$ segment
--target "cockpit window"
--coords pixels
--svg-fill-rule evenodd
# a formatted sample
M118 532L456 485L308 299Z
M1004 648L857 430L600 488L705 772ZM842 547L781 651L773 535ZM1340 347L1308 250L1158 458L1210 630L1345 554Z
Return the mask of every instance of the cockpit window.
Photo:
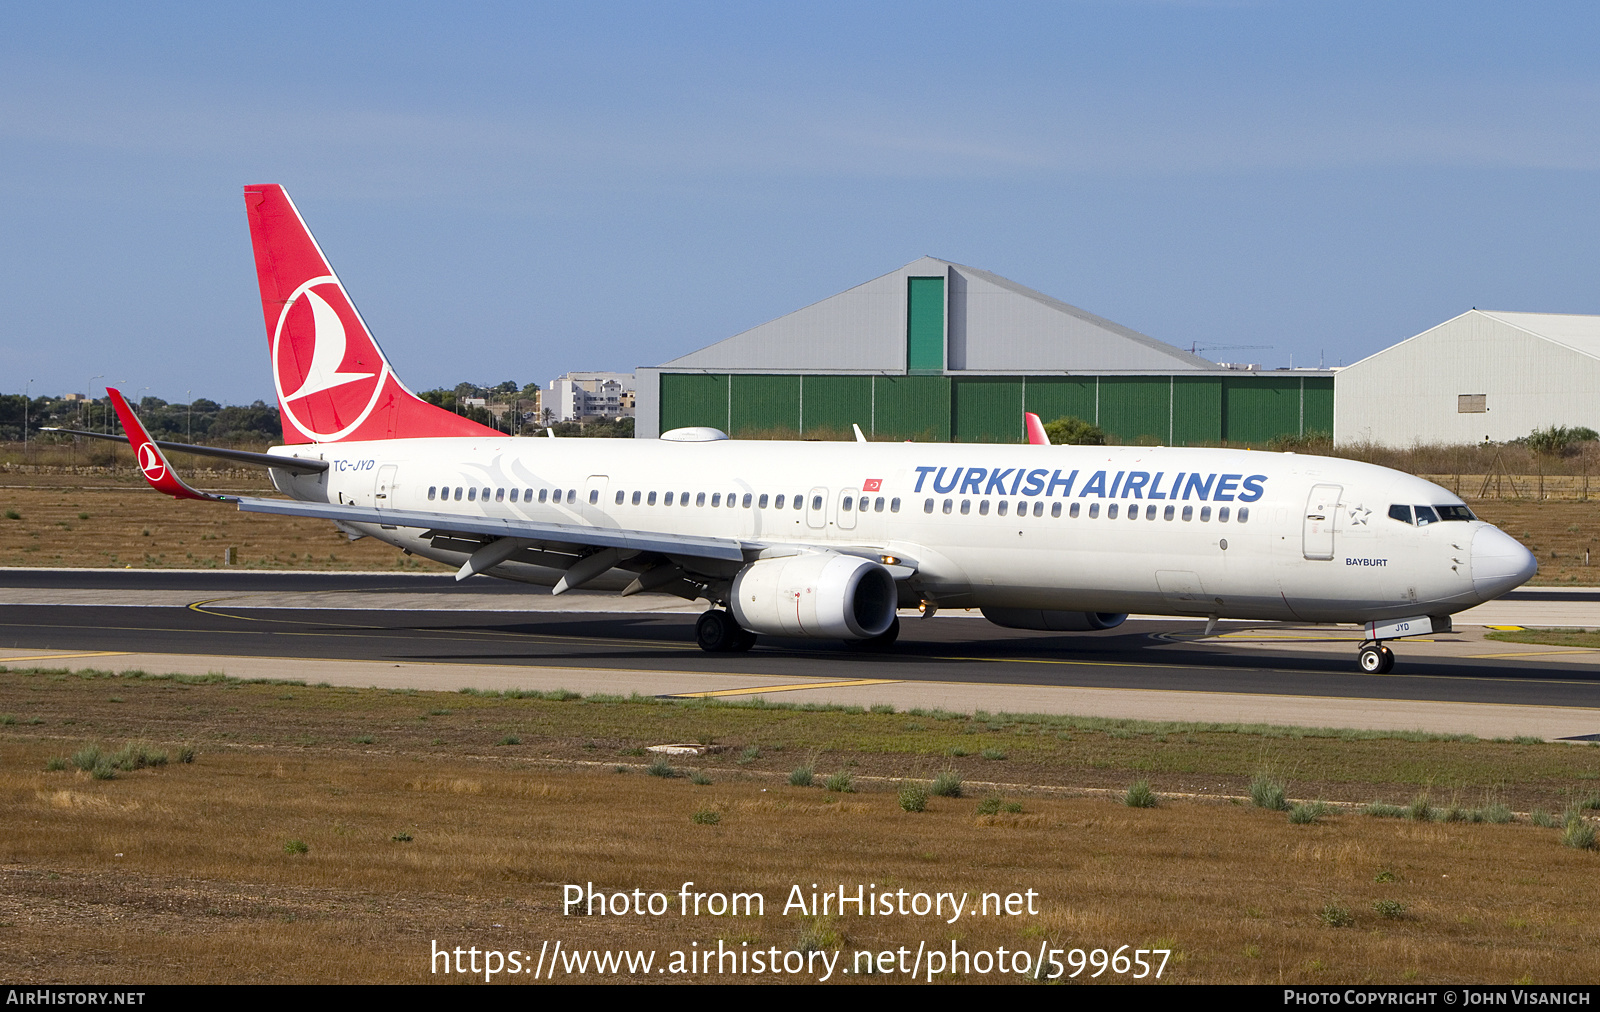
M1432 507L1418 504L1415 508L1417 526L1421 527L1438 521L1438 516Z
M1477 518L1466 505L1438 505L1433 508L1437 511L1440 521L1473 521Z
M1388 513L1390 518L1409 524L1413 523L1411 507L1408 505L1396 504L1390 506Z

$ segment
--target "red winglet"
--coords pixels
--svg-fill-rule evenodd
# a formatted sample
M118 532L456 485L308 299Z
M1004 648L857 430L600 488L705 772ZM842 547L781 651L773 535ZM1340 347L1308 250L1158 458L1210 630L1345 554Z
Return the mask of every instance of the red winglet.
M199 492L180 479L120 392L114 388L107 387L107 391L135 454L136 459L147 482L155 489L175 498L228 502L231 498Z
M1050 441L1037 414L1030 412L1025 412L1025 426L1028 437L1028 443L1034 445L1049 445Z

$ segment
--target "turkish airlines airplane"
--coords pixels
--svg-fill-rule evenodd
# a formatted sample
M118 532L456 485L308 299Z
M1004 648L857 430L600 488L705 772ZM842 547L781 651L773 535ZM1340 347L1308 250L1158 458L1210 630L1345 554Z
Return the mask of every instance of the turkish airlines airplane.
M738 441L710 429L668 431L657 440L511 438L422 401L398 379L283 187L257 184L245 194L284 441L265 455L153 441L118 391L108 390L150 485L172 496L232 503L243 511L326 518L353 536L370 536L416 555L458 566L458 580L480 573L552 588L666 593L711 603L696 626L699 645L709 651L747 650L759 635L848 641L872 649L894 643L901 609L976 608L1001 627L1084 632L1116 627L1132 612L1218 618L1361 624L1360 668L1378 674L1394 664L1387 640L1450 629L1451 615L1514 589L1537 572L1534 555L1443 488L1402 472L1344 459L1208 448ZM223 496L196 491L175 475L162 449L205 454L266 466L282 498Z

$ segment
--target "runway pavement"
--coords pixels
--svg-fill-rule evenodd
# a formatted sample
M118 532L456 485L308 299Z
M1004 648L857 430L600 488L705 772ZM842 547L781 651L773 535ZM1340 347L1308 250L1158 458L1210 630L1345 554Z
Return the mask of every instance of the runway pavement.
M1361 675L1353 664L1359 634L1352 629L1224 622L1216 637L1199 639L1202 622L1138 618L1111 632L1069 635L1006 630L956 612L925 621L904 615L901 641L890 654L865 654L832 644L766 639L748 654L706 655L692 644L696 605L667 598L547 593L498 581L433 575L66 570L0 570L0 664L123 668L420 688L521 688L657 695L696 694L973 710L1058 712L1146 718L1466 732L1489 737L1526 734L1554 738L1600 734L1600 657L1597 651L1493 642L1458 616L1459 632L1393 644L1400 661L1390 676ZM1562 590L1519 592L1485 619L1493 624L1600 625L1600 593Z

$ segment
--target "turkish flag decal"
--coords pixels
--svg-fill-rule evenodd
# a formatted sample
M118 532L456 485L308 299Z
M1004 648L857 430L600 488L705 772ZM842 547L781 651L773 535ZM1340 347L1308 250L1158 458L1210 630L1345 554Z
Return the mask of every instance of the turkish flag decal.
M863 491L868 492L876 492L881 490L881 486L882 480L878 478L866 479L863 485Z

